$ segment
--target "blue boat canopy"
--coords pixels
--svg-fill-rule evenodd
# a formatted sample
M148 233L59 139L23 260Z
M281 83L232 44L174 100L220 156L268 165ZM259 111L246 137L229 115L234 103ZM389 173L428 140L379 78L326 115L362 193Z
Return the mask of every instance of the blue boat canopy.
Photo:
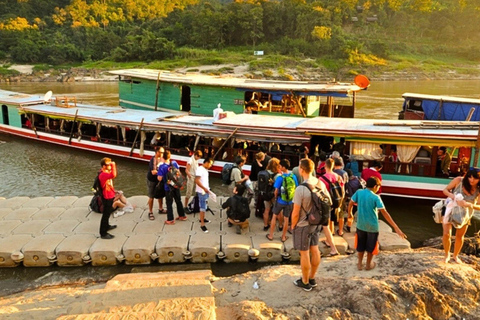
M404 93L404 98L403 111L424 111L424 120L435 120L458 121L465 121L467 118L471 109L474 108L474 111L470 120L471 121L480 121L480 99L472 99L453 97Z

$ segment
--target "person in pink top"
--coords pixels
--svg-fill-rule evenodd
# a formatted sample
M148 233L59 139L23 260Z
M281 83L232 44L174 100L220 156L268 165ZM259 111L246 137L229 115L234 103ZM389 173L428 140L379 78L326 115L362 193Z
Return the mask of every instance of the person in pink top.
M382 163L378 161L374 161L372 167L364 169L361 174L361 178L365 181L366 181L371 177L377 177L380 181L381 182L382 181L382 177L380 173L380 171L383 167ZM381 186L377 192L377 194L381 194L382 190Z

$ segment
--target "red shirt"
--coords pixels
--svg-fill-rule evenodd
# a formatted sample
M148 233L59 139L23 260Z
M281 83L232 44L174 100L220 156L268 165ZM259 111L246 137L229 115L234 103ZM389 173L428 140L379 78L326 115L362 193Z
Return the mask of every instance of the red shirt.
M113 180L114 176L112 172L109 173L107 172L102 171L99 176L100 183L103 191L103 197L106 199L113 199L115 196L115 191L113 185Z
M371 168L367 168L363 170L361 174L361 178L366 181L371 177L373 176L377 177L380 181L382 181L382 177L380 173L376 170ZM382 190L381 186L376 194L381 194Z
M330 173L325 173L325 174L321 176L322 182L326 185L327 191L330 191L330 184L326 181L324 180L327 180L331 182L333 185L336 181L337 183L337 174L336 174L332 172L328 172Z

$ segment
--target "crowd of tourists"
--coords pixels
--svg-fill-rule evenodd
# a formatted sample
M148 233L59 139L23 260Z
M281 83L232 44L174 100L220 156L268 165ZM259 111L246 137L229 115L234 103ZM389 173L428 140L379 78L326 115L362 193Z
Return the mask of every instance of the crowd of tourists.
M263 220L263 230L267 239L273 242L275 230L281 232L280 241L285 242L292 234L294 249L299 250L302 275L294 284L308 292L317 285L315 277L321 258L318 245L320 231L325 235L324 244L330 248L329 256L335 256L339 254L335 246L333 235L343 236L345 232L350 233L356 215L355 248L358 254L357 270L373 270L376 266L373 257L379 252L379 228L378 211L401 238L407 238L388 213L380 197L382 178L380 172L382 165L379 161L359 172L345 167L339 152L334 151L329 157L320 158L317 167L306 153L302 153L298 164L293 169L289 160L272 157L263 152L257 152L249 176L242 171L246 160L244 156L238 155L233 163L225 165L222 174L222 181L226 184L231 195L221 206L227 210L228 227L235 227L238 234L246 233L249 225L250 204L253 199L256 216ZM171 159L170 152L159 146L150 161L147 176L148 202L148 216L151 221L156 219L153 209L155 198L158 202L158 214L166 213L165 225L187 220L186 213L199 213L200 230L205 233L209 232L207 225L210 221L204 217L208 207L208 198L215 196L209 185L209 170L213 164L213 159L207 157L200 163L203 153L199 150L193 153L187 163L184 177L177 162ZM132 207L122 193L113 189L113 180L117 174L116 165L108 157L101 160L102 168L98 176L103 194L104 206L100 229L101 238L110 239L115 236L107 232L116 227L107 223L112 212L118 216ZM471 211L480 209L476 202L479 192L479 169L471 168L464 177L456 177L444 190L445 196L457 200L457 205ZM458 229L453 257L450 257L450 241L452 224L444 220L444 234L445 262L460 262L458 256L468 224ZM182 204L180 191L185 189L185 198ZM463 194L463 200L455 199L457 193ZM324 216L314 220L315 215ZM176 211L174 215L174 200Z

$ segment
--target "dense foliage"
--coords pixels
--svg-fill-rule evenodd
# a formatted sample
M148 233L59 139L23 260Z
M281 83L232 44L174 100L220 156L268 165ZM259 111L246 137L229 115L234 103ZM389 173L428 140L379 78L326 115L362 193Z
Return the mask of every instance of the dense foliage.
M15 0L0 0L0 59L21 63L46 63L55 64L91 61L106 59L117 61L151 61L184 56L186 48L199 49L263 50L267 53L322 59L340 59L352 65L381 65L393 53L454 56L472 60L480 58L480 29L477 25L480 20L480 0L266 0Z

